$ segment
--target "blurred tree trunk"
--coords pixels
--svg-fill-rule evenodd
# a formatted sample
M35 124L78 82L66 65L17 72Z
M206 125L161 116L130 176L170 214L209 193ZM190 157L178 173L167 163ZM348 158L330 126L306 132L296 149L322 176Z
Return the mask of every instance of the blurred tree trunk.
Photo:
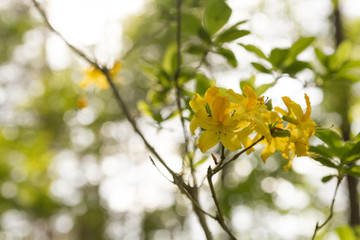
M358 182L357 178L351 176L347 176L347 183L349 195L349 203L350 211L349 224L353 226L360 224L359 205L357 197L357 186ZM343 109L340 114L341 114L342 120L341 128L343 136L343 140L346 141L350 140L350 133L351 131L350 126L350 121L348 116L350 104L350 88L347 84L344 88ZM344 39L342 19L341 18L341 14L337 0L333 1L334 8L333 18L335 30L334 34L336 47L338 47Z

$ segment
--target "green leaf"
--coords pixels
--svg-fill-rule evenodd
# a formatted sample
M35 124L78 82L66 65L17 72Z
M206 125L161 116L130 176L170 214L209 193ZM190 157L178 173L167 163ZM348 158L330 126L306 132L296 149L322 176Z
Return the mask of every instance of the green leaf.
M354 82L358 82L360 80L360 76L356 73L352 74L347 71L343 67L335 73L335 75L336 79L340 79L347 80Z
M333 55L330 56L329 65L329 69L334 71L337 70L342 67L342 66L350 57L352 49L352 45L350 41L343 41L338 47Z
M205 43L209 45L213 44L212 43L211 37L207 31L202 27L201 26L198 30L198 35L201 40Z
M194 166L195 168L201 165L207 161L208 160L208 156L207 156L205 157L204 157L194 164Z
M318 155L314 156L311 156L313 159L321 163L322 165L333 168L337 169L340 168L336 165L329 159L325 157Z
M310 147L309 151L323 156L329 159L332 159L334 156L333 151L332 153L331 149L327 148L328 147L321 145L317 145L319 146L310 146Z
M211 116L212 114L211 109L208 103L206 103L205 108L206 108L206 112Z
M348 163L353 162L360 159L360 142L355 143L349 142L347 142L344 144L342 157L341 159L343 163Z
M345 69L349 69L356 68L360 67L360 60L351 60L347 62L343 65L343 67L341 68Z
M173 118L179 114L179 112L180 111L176 110L174 111L169 114L167 115L169 116L164 117L164 120L168 120Z
M353 230L350 226L342 226L344 227L340 227L336 229L336 231L340 239L341 240L356 240L356 236Z
M242 20L238 22L231 26L229 29L231 28L236 29L238 26L247 22L247 20Z
M264 84L260 86L255 89L255 92L257 96L260 96L265 92L271 87L275 85L275 82L271 82L273 83Z
M144 115L148 116L153 117L153 115L150 109L150 106L144 101L140 100L137 104L137 107L140 112Z
M269 100L265 103L268 111L272 111L273 108L272 101L271 99Z
M306 48L310 46L310 44L316 39L313 37L304 37L306 38L301 38L296 41L291 47L289 51L288 57L286 61L287 62L286 65L290 64L296 59L297 55L304 51Z
M217 53L223 56L231 66L235 67L237 66L237 62L236 58L234 54L231 50L224 48L220 47L217 49Z
M321 50L319 48L315 48L314 50L315 52L315 56L316 54L317 58L324 67L328 68L328 61L329 57Z
M342 169L343 171L344 172L349 175L355 176L356 177L360 177L360 166L353 166L347 169Z
M214 85L214 80L212 80L208 79L205 75L199 73L195 75L196 83L196 93L197 93L202 96L204 96L207 89Z
M247 35L251 33L250 32L246 30L240 30L232 28L225 30L224 32L219 35L215 41L218 43L230 42Z
M305 69L310 69L312 68L310 64L307 62L299 61L295 60L292 64L282 69L282 72L285 73L286 73L293 77L299 72L304 70Z
M258 63L253 62L251 63L254 68L260 72L264 73L271 74L271 70L266 68L266 67Z
M315 137L316 136L324 142L330 148L332 152L336 154L336 156L340 158L342 153L343 141L340 135L336 132L330 129L320 128L318 128L315 133Z
M354 142L360 142L360 133L359 133L351 140Z
M334 177L336 177L336 175L329 175L324 177L320 180L324 183L325 183L329 181Z
M240 89L242 90L244 88L245 84L247 84L252 88L254 89L255 87L255 75L252 75L249 79L245 80L241 80L240 83Z
M183 11L181 21L182 19L181 25L183 33L184 32L186 32L193 35L197 34L198 29L203 27L202 26L201 23L201 19L200 19L193 14L189 13L184 13Z
M293 118L286 115L285 115L281 118L285 121L290 123L297 124L295 125L299 124L299 121Z
M270 54L269 60L272 64L274 67L279 68L282 63L284 62L288 55L289 51L289 49L282 49L276 48L272 50Z
M164 54L162 64L163 68L166 72L167 73L171 75L174 73L175 73L177 64L177 47L175 43L173 43L168 46Z
M290 137L291 134L289 130L284 130L280 129L282 130L276 130L275 133L272 134L273 137Z
M206 9L205 8L204 21L203 19L205 29L209 32L210 35L214 35L219 29L225 25L230 17L232 11L230 7L226 4L224 0L212 0Z
M190 45L189 45L186 50L188 53L196 55L201 55L206 51L204 47L205 46L194 44Z
M259 57L265 60L269 60L268 59L265 55L260 49L253 45L249 44L248 45L242 44L238 44L241 46L245 48L246 50L255 54Z

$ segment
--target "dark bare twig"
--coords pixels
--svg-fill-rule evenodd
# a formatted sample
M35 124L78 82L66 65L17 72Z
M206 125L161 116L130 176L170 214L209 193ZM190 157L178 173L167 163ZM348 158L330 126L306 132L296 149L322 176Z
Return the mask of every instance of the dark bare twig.
M212 170L210 166L209 167L207 173L207 178L211 192L217 211L216 217L215 219L220 225L227 233L230 236L231 240L236 240L236 238L233 234L230 229L226 224L220 207L219 203L217 199L216 194L212 181Z
M319 224L317 221L314 232L312 238L312 240L314 240L318 230L319 230L327 224L331 219L333 215L333 209L338 189L343 177L342 176L338 176L337 179L337 183L332 200L330 208L330 213L326 220L320 225Z

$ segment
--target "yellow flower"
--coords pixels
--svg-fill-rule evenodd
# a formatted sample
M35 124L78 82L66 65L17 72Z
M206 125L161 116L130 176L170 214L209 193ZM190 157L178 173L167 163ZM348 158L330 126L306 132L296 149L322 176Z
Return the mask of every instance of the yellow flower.
M198 146L201 151L204 152L216 145L220 141L225 147L231 151L233 151L241 148L240 142L235 131L244 127L244 123L234 118L233 111L235 107L230 101L228 97L224 95L220 95L218 87L210 87L207 91L203 100L198 94L190 102L190 106L195 112L190 124L190 129L193 135L196 128L200 127L206 130L201 135L199 139Z
M80 81L79 85L83 88L94 85L98 88L103 89L108 89L110 85L109 84L107 80L105 75L98 69L94 66L93 65L89 67L89 68L82 71L85 75L83 79ZM112 68L109 71L111 77L113 80L121 69L121 64L117 61Z
M263 97L258 98L252 88L245 84L243 91L244 95L236 94L233 90L229 89L227 92L234 103L238 104L238 108L236 110L235 115L236 119L243 121L248 121L248 130L244 131L239 131L239 137L243 142L247 142L249 146L251 143L249 136L254 130L260 135L265 137L269 143L271 139L270 131L268 126L265 122L262 115L267 113L268 111L264 102ZM246 147L248 146L244 145Z
M305 99L307 107L305 113L303 111L300 105L294 102L288 97L282 97L283 101L288 108L287 112L280 108L276 107L275 110L282 114L284 120L288 122L288 124L285 129L289 130L292 133L289 139L290 145L289 144L290 149L293 153L290 159L288 164L283 168L287 169L290 168L294 156L307 156L310 145L309 144L309 138L314 134L316 129L316 125L314 121L310 117L311 111L311 107L309 98L305 93Z
M261 143L266 144L266 145L261 155L263 162L266 162L266 159L277 151L277 150L283 153L284 154L282 154L284 158L288 158L289 156L289 137L287 136L277 136L277 133L279 133L279 131L282 131L284 127L283 128L282 120L279 116L278 113L272 111L267 113L264 117L265 122L272 127L272 134L270 142L266 140L261 141Z

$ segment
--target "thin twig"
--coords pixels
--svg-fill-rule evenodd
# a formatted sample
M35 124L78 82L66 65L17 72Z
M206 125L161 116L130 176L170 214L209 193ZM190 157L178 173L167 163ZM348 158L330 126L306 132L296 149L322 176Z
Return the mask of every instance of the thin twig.
M233 234L229 227L226 225L219 203L217 199L215 190L213 185L212 178L212 170L210 166L209 167L207 173L207 178L211 192L217 211L216 218L215 220L219 223L221 227L225 230L232 240L236 240L236 238Z
M319 230L327 224L331 219L333 215L333 210L336 197L338 189L343 177L342 176L338 176L337 179L337 183L334 194L332 200L330 208L330 213L326 220L320 225L319 224L317 221L314 232L312 238L312 240L314 240L318 230Z
M225 148L223 144L221 142L221 154L220 161L219 165L222 165L226 157L225 156Z
M181 88L179 82L179 77L180 79L182 61L181 48L181 14L182 0L177 0L177 15L176 19L177 23L176 40L177 44L177 62L176 71L174 75L174 79L176 94L176 102L177 106L180 116L181 123L183 130L184 139L185 151L185 156L188 152L188 136L185 125L185 119L183 115L183 110L181 104Z
M168 178L164 173L162 173L158 167L155 162L150 155L149 158L150 160L154 166L162 176L170 182L173 183L173 181Z
M249 146L244 149L236 154L229 160L222 164L220 165L219 163L212 171L212 175L216 174L218 172L228 165L229 164L234 161L241 155L253 147L258 143L264 139L264 136L262 136L262 137L253 143Z

